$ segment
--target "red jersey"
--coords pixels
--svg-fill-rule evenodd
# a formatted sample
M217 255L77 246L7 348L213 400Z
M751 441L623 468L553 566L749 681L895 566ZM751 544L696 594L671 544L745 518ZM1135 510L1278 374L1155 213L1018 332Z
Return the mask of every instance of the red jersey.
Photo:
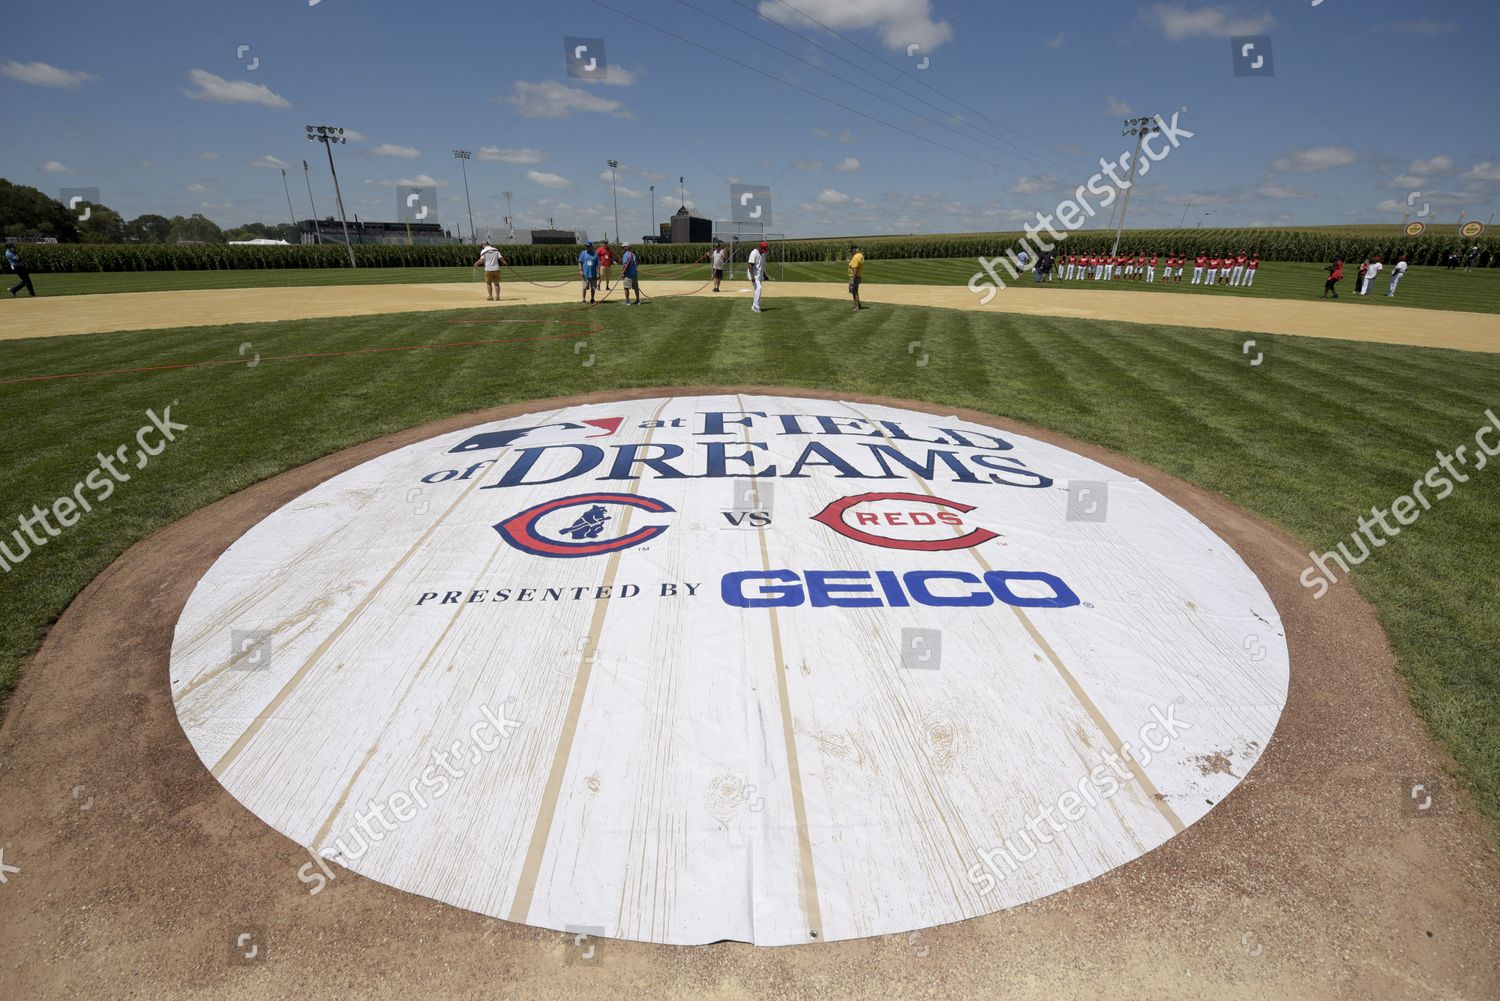
M1153 256L1149 260L1149 265L1153 268L1157 266L1158 262L1158 258Z
M1209 260L1209 267L1213 269L1218 269L1220 265L1220 258L1214 257Z
M1242 266L1246 264L1247 260L1247 255L1241 254L1236 257L1235 262L1237 265Z
M597 250L598 262L601 267L610 267L613 262L612 253L607 245L601 245Z
M1200 268L1204 266L1206 262L1207 258L1203 255L1199 255L1195 260L1195 265Z
M1135 259L1135 263L1139 266L1145 262L1145 255L1138 255Z
M1248 268L1252 270L1257 269L1260 262L1259 257L1251 257L1248 262Z

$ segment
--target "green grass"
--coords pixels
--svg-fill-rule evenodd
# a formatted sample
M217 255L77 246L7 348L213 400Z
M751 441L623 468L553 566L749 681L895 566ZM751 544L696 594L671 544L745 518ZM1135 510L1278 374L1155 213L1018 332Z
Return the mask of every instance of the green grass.
M33 276L43 295L199 289L409 283L480 282L479 272L469 268L371 268L367 269L264 269L256 270L71 273ZM1353 269L1341 285L1341 303L1382 306L1388 305L1492 313L1500 312L1500 269L1485 269L1467 273L1435 267L1413 268L1402 282L1396 299L1385 297L1388 271L1364 300L1354 295ZM1183 283L1060 281L1044 289L1047 294L1105 289L1153 293L1309 300L1320 296L1325 275L1321 264L1265 262L1252 289L1210 288L1190 285L1190 267ZM965 285L979 269L974 258L873 260L866 265L867 284ZM771 275L790 281L845 282L847 266L837 262L772 264ZM642 267L643 283L670 277L706 283L710 276L707 266L661 265ZM537 266L506 272L506 281L560 282L574 278L576 268ZM1027 276L1014 284L1031 286Z
M70 490L104 452L131 441L147 410L172 404L172 417L191 428L104 504L0 579L0 690L8 689L48 626L78 592L132 542L230 492L343 447L433 419L513 401L599 389L678 384L779 384L881 394L977 408L1109 446L1229 497L1324 551L1348 536L1359 516L1405 492L1434 462L1434 450L1470 442L1488 407L1500 411L1500 356L1293 337L1257 336L1271 363L1256 370L1243 366L1238 333L886 306L853 316L843 302L778 298L772 285L768 313L755 317L740 299L658 301L637 309L552 307L506 309L506 319L561 317L594 323L593 332L554 325L476 325L471 310L11 341L3 346L0 381L35 375L210 361L231 364L120 375L12 383L0 390L7 446L0 469L0 517L9 520ZM1376 604L1420 713L1452 751L1483 812L1500 823L1500 563L1495 557L1499 468L1480 472L1356 569L1355 584ZM273 356L410 346L417 350L280 360ZM576 341L585 337L596 364L581 366ZM255 368L240 361L245 340L262 356ZM907 345L920 340L930 364L917 366ZM491 337L512 343L441 347Z

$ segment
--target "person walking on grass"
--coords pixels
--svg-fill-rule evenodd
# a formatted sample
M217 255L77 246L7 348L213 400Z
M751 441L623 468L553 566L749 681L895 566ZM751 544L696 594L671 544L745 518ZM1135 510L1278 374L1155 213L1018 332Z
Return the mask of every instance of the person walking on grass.
M631 304L631 291L635 290L635 304L640 304L640 292L638 274L638 260L628 243L622 246L623 254L621 259L623 284L626 305Z
M13 298L23 288L27 290L31 296L35 297L36 293L29 276L29 270L21 259L17 252L13 241L7 241L4 257L8 270L18 278L18 283L8 290Z
M501 266L506 263L500 252L486 240L480 251L479 257L472 266L483 266L487 297L487 301L498 301L500 297L501 285Z
M712 291L718 294L728 258L728 252L721 243L716 243L710 257L712 280Z
M850 249L851 255L848 266L848 288L853 300L853 310L857 311L862 309L859 291L862 280L865 258L858 245L851 245Z
M1369 288L1374 284L1379 273L1384 267L1379 256L1375 256L1365 273L1359 289L1359 294L1363 296L1367 295Z
M1329 276L1325 283L1322 298L1327 299L1331 293L1334 299L1338 298L1336 286L1343 276L1343 259L1335 259L1326 269Z
M1409 266L1405 255L1401 255L1391 271L1393 271L1386 295L1389 297L1394 297L1399 283L1401 279L1407 271Z
M580 275L582 283L582 300L593 304L597 287L598 258L592 243L586 243L578 258Z
M762 312L760 303L765 272L766 256L768 249L768 244L763 241L758 247L752 250L747 260L747 268L748 276L752 282L754 287L752 310L757 313Z

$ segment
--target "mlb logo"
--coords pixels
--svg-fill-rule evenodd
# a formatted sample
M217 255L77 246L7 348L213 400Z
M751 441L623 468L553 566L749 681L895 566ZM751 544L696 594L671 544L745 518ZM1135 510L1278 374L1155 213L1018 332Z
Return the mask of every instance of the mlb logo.
M568 36L565 39L565 66L569 77L588 80L601 80L607 77L607 63L603 38Z

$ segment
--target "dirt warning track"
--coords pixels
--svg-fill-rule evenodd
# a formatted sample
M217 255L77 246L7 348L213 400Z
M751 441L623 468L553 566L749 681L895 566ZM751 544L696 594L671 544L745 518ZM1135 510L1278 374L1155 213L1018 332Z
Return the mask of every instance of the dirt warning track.
M1391 307L1377 308L1355 302L1194 296L1015 285L997 294L987 306L964 286L864 285L860 293L865 303L903 305L1295 335L1485 352L1500 351L1500 318L1487 314ZM505 283L501 304L485 301L480 283L453 283L196 290L29 298L14 305L12 321L0 335L4 339L470 308L496 310L511 305L577 303L578 287L573 281L557 287L514 281ZM845 287L832 282L767 282L765 296L847 299ZM684 281L645 282L646 297L710 296L703 283ZM729 281L723 286L730 295L749 297L744 281ZM621 301L619 290L597 308L612 309Z

